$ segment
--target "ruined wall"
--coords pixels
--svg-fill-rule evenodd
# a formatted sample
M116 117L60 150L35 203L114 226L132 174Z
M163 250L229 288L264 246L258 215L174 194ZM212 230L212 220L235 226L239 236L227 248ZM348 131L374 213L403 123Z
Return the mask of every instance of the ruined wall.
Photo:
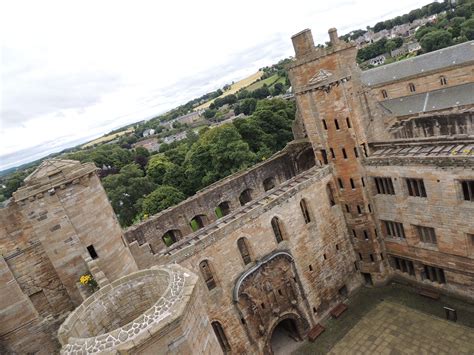
M373 203L384 240L387 254L413 261L415 265L415 275L412 276L405 272L395 271L396 273L420 282L429 287L434 287L471 298L474 291L474 247L470 238L469 234L474 234L474 226L473 222L474 208L473 202L463 200L460 180L474 180L474 171L456 163L449 164L453 159L445 159L436 166L417 163L416 159L404 158L397 160L397 164L384 164L371 165L371 158L367 164L367 172L370 177L370 188L373 194ZM405 178L418 178L423 180L427 196L426 198L409 196ZM434 282L422 277L423 265L427 265L443 268L446 280L445 284ZM378 194L373 181L373 176L391 177L396 195ZM382 225L381 220L395 221L403 224L406 238L392 238L388 236ZM422 242L415 227L419 225L434 228L437 242L436 244ZM392 264L394 271L396 265Z
M251 198L254 199L264 194L264 181L272 178L276 187L293 176L301 169L306 169L314 164L314 157L312 164L306 166L303 159L298 167L298 158L311 149L307 143L295 144L293 151L280 153L274 157L244 172L235 174L212 185L194 195L176 206L162 212L137 225L127 229L125 236L129 243L137 241L139 245L146 243L150 246L152 253L156 254L167 247L161 238L168 230L179 230L176 236L179 240L193 233L190 225L191 219L198 215L202 217L204 226L211 224L218 219L215 210L217 206L223 202L228 202L230 211L234 211L242 206L238 196L246 189L251 189Z
M463 84L474 81L474 64L460 66L456 66L453 62L453 67L446 69L401 79L402 80L395 80L392 82L370 86L379 101L417 94ZM409 83L414 83L416 91L412 93L409 88ZM446 84L442 86L440 78L443 76L446 80ZM386 91L388 96L385 99L382 94L382 90Z
M398 139L421 138L451 136L474 136L474 114L471 110L466 112L458 113L455 112L451 113L416 116L412 117L402 118L395 125L390 128L393 138Z
M261 200L253 201L230 221L218 224L205 235L154 257L151 262L166 264L176 262L199 274L202 284L207 288L198 266L202 260L207 260L214 276L217 287L209 291L205 288L206 307L211 321L218 321L222 325L233 352L238 353L247 352L251 349L262 350L271 334L267 333L271 326L267 324L267 332L255 336L257 340L253 343L241 321L241 317L232 299L232 292L238 277L270 253L280 250L288 251L294 258L298 276L304 292L305 300L297 305L303 312L310 327L326 315L331 306L342 299L337 291L345 284L350 291L361 283L355 271L354 264L355 258L339 205L330 207L325 187L331 177L328 166L321 170L316 168L297 180L290 180L288 185L267 195ZM237 240L242 237L246 238L252 262L246 266L237 246ZM277 216L281 222L284 241L277 243L271 224L271 219ZM312 220L306 224L299 204L304 197ZM273 303L268 299L262 299L263 302ZM278 315L270 320L276 321Z

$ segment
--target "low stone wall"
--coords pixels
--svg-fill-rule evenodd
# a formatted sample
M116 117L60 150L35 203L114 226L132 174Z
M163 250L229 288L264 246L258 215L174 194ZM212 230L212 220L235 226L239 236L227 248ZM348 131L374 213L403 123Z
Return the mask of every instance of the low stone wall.
M62 345L61 354L86 353L118 353L124 351L128 353L152 352L157 354L166 353L169 346L178 349L189 349L195 346L209 348L219 353L219 346L215 337L206 343L190 345L194 337L199 338L204 327L207 334L213 334L206 316L203 310L192 319L205 320L203 327L193 329L183 323L189 319L186 313L197 308L202 299L198 296L197 276L177 264L164 267L139 271L117 280L93 294L72 313L60 327L58 337ZM181 353L190 353L187 350Z

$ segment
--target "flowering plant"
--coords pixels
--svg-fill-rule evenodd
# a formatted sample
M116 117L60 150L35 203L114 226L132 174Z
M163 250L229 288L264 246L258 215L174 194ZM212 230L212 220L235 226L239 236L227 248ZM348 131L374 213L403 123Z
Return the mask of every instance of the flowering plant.
M87 274L82 275L79 280L81 284L93 288L91 289L95 289L98 287L97 283L93 277L90 273L85 273Z

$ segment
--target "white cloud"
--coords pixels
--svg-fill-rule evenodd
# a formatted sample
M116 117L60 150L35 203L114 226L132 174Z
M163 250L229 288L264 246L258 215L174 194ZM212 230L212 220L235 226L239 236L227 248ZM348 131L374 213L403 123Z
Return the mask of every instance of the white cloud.
M1 85L0 169L29 161L91 137L100 135L113 128L162 112L231 81L244 77L262 66L271 64L277 60L293 54L290 37L304 28L311 28L317 43L327 41L327 28L337 27L340 34L369 25L428 3L428 1L400 0L396 2L373 0L336 0L332 2L304 1L241 1L237 2L207 1L83 1L74 3L63 1L19 1L1 3L2 80Z

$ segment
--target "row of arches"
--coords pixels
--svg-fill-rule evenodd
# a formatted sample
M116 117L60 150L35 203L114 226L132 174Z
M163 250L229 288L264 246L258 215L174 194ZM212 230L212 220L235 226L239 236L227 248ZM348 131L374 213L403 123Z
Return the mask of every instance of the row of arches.
M181 230L177 229L172 229L164 233L161 238L164 244L168 247L175 243L183 237ZM204 214L198 214L190 220L189 224L193 232L195 232L200 229L204 227L208 224L208 217ZM214 212L217 218L221 218L231 213L231 205L230 201L223 201L215 208ZM239 199L240 205L243 206L252 201L252 189L248 188L240 192ZM268 191L272 189L276 186L275 178L269 177L263 181L263 187L264 191Z

